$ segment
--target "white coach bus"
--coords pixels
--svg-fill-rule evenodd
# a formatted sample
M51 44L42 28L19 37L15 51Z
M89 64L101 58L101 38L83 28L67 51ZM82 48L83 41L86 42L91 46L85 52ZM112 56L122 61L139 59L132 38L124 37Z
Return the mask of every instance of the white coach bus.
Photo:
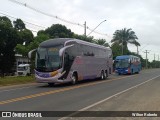
M57 38L55 39L50 39L43 42L42 42L36 50L35 69L35 77L37 82L43 83L47 83L50 85L54 85L54 83L63 83L70 82L74 84L78 81L86 79L93 79L97 78L106 79L108 76L112 71L112 52L110 48L107 48L103 46L92 43L86 42L81 40L70 38ZM31 53L35 50L33 50L29 52L29 57L31 57Z

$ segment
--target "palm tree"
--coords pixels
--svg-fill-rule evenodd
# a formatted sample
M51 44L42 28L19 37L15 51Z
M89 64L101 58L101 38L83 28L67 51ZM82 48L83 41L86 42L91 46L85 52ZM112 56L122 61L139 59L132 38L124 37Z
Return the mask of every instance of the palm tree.
M124 46L127 50L128 49L127 45L128 43L133 44L137 46L140 46L140 44L135 40L139 38L136 36L134 31L131 30L133 29L127 29L125 28L121 30L116 30L114 34L113 35L113 39L110 41L114 43L119 43L117 44L122 45L122 56L124 52Z
M105 39L99 39L94 41L96 42L95 43L99 45L102 45L106 47L110 47L108 43L107 43Z
M133 43L137 48L137 54L139 54L138 47L139 45L140 47L140 43L135 40Z

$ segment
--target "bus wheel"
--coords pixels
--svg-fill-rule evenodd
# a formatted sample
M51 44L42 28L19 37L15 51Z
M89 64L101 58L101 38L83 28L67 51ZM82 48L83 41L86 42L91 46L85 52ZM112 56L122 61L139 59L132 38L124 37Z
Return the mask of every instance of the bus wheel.
M131 71L131 75L133 75L133 68Z
M105 78L105 76L104 71L101 71L101 80L104 80Z
M72 79L72 83L73 85L77 83L77 74L75 73L73 73L71 79Z
M112 72L110 67L109 70L109 74L113 73Z
M107 69L104 73L104 78L105 80L108 76L108 74Z
M48 83L48 85L52 87L53 85L54 87L54 83Z

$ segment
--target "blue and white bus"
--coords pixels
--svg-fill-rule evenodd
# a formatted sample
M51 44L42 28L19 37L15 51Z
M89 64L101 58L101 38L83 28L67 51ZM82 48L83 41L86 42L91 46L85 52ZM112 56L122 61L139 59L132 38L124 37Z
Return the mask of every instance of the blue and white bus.
M115 72L119 74L130 74L139 73L141 69L141 62L139 57L131 55L123 55L121 56L117 56L115 60Z
M57 38L55 39L50 39L43 42L42 42L36 50L35 69L35 77L37 81L38 82L43 83L47 83L50 85L54 85L54 83L62 83L71 82L74 84L78 81L86 79L94 79L99 77L102 79L106 79L108 76L112 71L112 52L110 48L107 48L103 46L92 43L86 42L81 40L70 38ZM29 52L29 54L30 58L33 51L33 50Z

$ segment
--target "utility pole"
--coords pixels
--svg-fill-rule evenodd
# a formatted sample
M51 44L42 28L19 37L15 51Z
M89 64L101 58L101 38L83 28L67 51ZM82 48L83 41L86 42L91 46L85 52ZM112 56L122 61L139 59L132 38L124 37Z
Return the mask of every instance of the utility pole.
M122 56L124 51L123 48L124 48L123 43L124 42L122 38Z
M159 54L158 57L158 69L160 67L159 58Z
M148 58L147 57L149 52L148 51L147 49L144 53L146 53L146 69L148 68L148 64L147 61L148 63Z
M86 38L86 22L85 20L84 27L84 35Z
M154 52L154 66L156 69L156 62L155 57L156 57Z
M139 56L138 44L137 46L137 53Z

